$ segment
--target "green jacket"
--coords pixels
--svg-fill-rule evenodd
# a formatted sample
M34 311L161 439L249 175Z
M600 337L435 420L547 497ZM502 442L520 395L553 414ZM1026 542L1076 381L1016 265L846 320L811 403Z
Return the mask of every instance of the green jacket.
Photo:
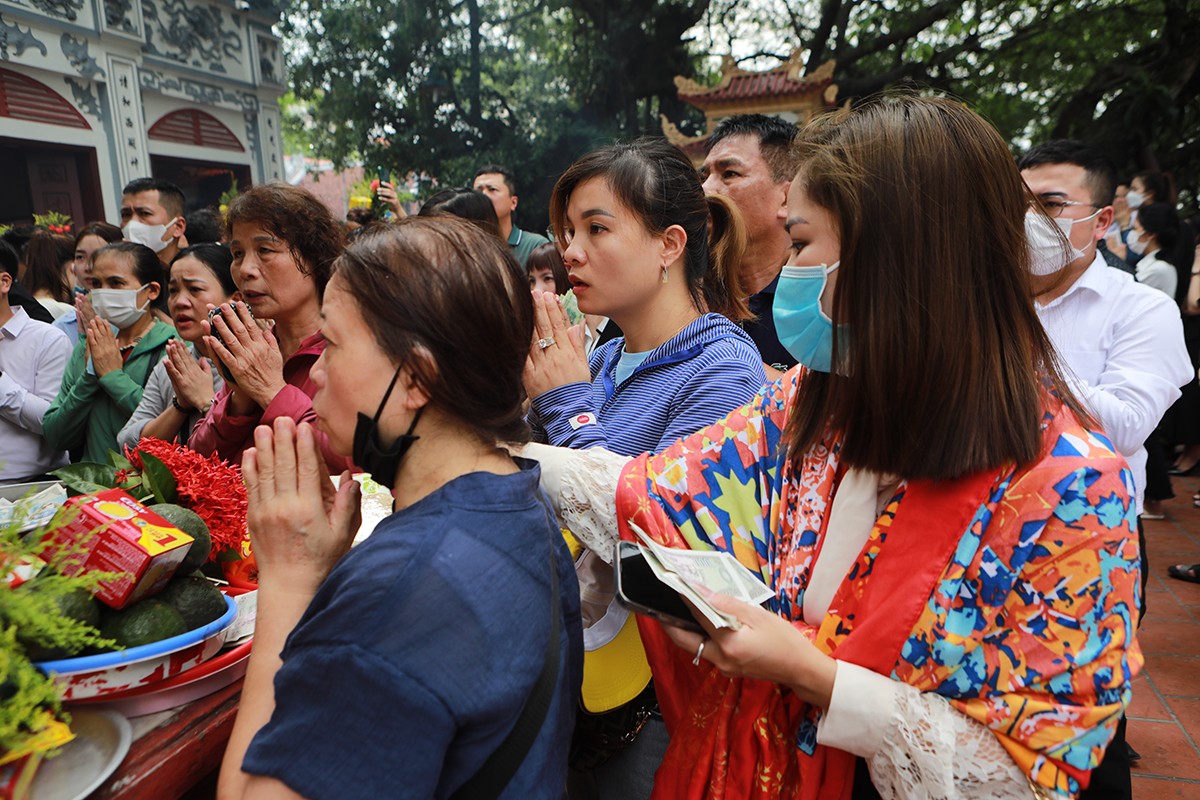
M43 420L43 436L54 450L72 450L72 455L84 461L106 463L108 451L117 449L117 435L141 401L145 384L154 368L165 356L165 344L169 339L178 337L173 327L156 320L154 325L134 348L125 362L124 367L99 378L88 367L86 340L81 338L73 351L65 371L61 387Z

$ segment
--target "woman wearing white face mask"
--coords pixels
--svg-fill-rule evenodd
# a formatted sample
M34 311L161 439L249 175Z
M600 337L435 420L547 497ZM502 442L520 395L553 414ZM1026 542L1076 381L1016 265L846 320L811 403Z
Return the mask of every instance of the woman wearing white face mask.
M119 241L94 253L92 276L96 287L90 295L96 317L86 326L68 364L59 393L44 417L44 437L53 448L70 450L78 461L105 462L108 451L117 449L117 435L142 399L144 387L153 368L164 358L167 340L178 337L172 327L155 319L150 306L161 290L161 267L153 251L140 244Z
M1143 213L1134 220L1132 229L1127 238L1127 245L1132 253L1140 257L1137 266L1136 277L1139 282L1157 289L1175 298L1179 284L1179 271L1175 265L1160 257L1163 247L1162 236L1171 236L1172 244L1178 231L1178 218L1173 208L1167 203L1157 203L1143 208Z
M1136 222L1141 210L1157 203L1168 202L1173 193L1166 174L1153 171L1144 171L1134 176L1124 197L1127 213L1117 220L1120 227L1120 237L1110 242L1110 248L1130 265L1136 266L1142 257L1142 252L1133 248L1130 243Z

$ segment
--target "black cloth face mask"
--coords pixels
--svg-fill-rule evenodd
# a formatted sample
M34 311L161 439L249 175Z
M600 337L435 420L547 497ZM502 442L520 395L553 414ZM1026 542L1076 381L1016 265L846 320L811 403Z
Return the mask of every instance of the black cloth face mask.
M412 445L419 437L412 433L423 411L423 407L416 412L407 432L386 446L380 441L378 425L379 419L400 374L398 368L373 418L358 412L352 452L352 458L355 464L380 484L390 489L393 485L401 460Z

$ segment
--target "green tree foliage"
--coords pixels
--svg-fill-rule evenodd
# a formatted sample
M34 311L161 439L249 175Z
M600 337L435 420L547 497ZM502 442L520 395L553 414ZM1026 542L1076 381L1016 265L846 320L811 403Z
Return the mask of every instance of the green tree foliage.
M282 19L295 91L286 128L293 141L308 140L312 155L384 166L397 174L415 173L445 185L469 183L475 167L491 161L510 165L520 178L522 226L536 229L546 224L545 205L554 179L574 158L599 143L658 131L658 115L696 122L701 118L676 98L674 75L711 75L712 56L732 53L760 68L800 48L809 72L832 58L842 99L858 99L900 85L953 93L992 120L1017 149L1052 136L1072 136L1097 142L1113 155L1126 175L1144 167L1171 170L1184 188L1200 183L1200 0L559 0L290 0Z
M469 183L476 167L489 162L505 163L520 176L524 227L545 227L545 204L555 177L578 155L615 136L632 136L656 122L659 104L678 105L672 80L676 72L691 74L691 58L682 35L699 20L707 3L702 0L672 0L651 5L633 0L399 0L294 0L283 16L283 33L292 45L289 58L296 101L303 102L307 123L302 125L316 153L340 163L359 157L372 169L378 163L398 174L416 173L449 185Z
M806 70L812 71L829 59L837 61L836 76L842 99L859 99L895 86L927 87L959 96L990 119L1017 148L1055 136L1090 140L1110 153L1127 176L1143 168L1173 171L1179 184L1194 190L1200 182L1200 14L1198 0L807 0L713 1L705 17L706 45L718 54L740 47L743 58L784 57L797 45L804 49Z

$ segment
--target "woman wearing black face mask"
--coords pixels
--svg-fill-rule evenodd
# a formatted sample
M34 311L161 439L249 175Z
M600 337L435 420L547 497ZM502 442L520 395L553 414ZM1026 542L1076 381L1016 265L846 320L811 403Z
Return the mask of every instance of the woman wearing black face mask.
M255 649L220 781L221 797L298 796L388 796L451 797L471 778L501 797L561 797L582 661L578 587L569 554L538 489L539 468L512 457L504 446L528 438L522 415L521 377L534 327L526 276L501 242L460 220L410 218L357 240L336 263L321 308L326 348L312 369L316 423L334 451L352 459L393 492L396 510L361 545L347 553L356 526L357 488L346 472L339 490L332 490L310 425L282 418L258 428L243 463L260 585ZM523 739L505 738L526 727L534 733Z

